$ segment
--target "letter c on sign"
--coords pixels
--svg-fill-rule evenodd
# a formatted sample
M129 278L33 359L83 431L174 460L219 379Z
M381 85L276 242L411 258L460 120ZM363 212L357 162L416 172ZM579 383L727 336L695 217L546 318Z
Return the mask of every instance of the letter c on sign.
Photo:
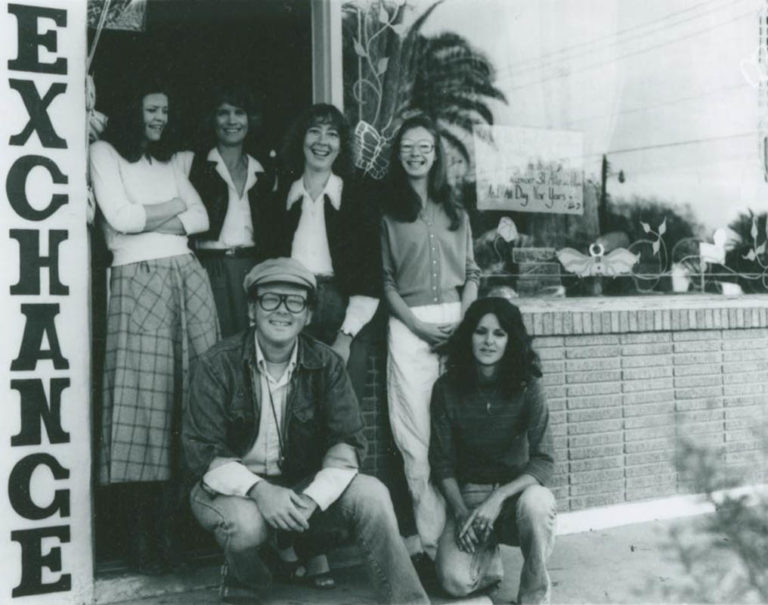
M39 166L45 168L49 173L54 184L68 184L68 177L60 171L55 162L45 156L27 155L17 159L9 170L6 182L6 191L9 202L18 216L31 221L39 221L47 219L63 205L68 202L68 195L59 193L53 194L47 207L41 210L37 210L30 204L26 194L26 185L29 174L32 169Z

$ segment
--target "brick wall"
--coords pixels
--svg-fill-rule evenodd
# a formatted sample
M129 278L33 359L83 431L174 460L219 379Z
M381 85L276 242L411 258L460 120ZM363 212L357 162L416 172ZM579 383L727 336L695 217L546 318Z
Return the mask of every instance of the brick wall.
M755 431L768 417L768 297L750 297L736 301L713 297L667 297L651 299L568 299L551 302L521 299L519 303L542 364L557 454L554 488L562 512L691 492L690 480L675 468L676 447L686 438L713 446L743 484L768 481L765 447ZM402 474L388 427L385 376L386 350L381 342L369 357L368 382L362 406L370 448L363 469L398 487L403 498Z
M768 317L761 301L753 301L754 307L716 308L724 299L717 299L709 308L633 309L586 311L524 311L525 321L535 336L534 344L541 358L556 445L557 467L554 490L563 511L689 493L693 489L690 479L676 469L676 450L685 438L714 449L741 485L767 481L765 449L757 430L765 420L768 395ZM702 301L675 301L698 306Z

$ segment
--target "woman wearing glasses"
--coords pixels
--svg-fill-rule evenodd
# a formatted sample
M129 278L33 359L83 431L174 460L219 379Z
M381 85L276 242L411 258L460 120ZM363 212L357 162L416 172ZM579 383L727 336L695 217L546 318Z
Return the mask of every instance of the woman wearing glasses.
M177 531L173 531L182 505L180 433L181 411L186 406L190 365L218 339L218 323L208 276L188 247L188 236L209 229L208 217L199 196L184 174L170 161L172 152L168 142L169 96L160 83L151 82L134 91L123 115L114 115L103 139L90 147L90 171L107 244L112 255L101 417L99 483L124 485L122 526L128 529L130 563L140 572L158 572L180 555Z
M363 398L369 343L374 328L370 323L378 307L381 286L379 253L377 232L379 217L374 205L352 174L351 134L347 120L337 108L328 104L316 104L309 108L292 126L281 153L282 171L276 198L271 204L269 224L272 228L273 241L270 257L290 257L299 261L314 274L317 282L317 295L311 323L306 329L309 334L332 347L345 360L353 387L359 400ZM318 568L313 561L307 565L309 575L320 569L316 586L332 585L333 581L327 574L328 566L324 556Z
M446 180L444 159L439 135L432 121L426 116L418 115L405 120L394 140L389 179L390 185L381 228L381 237L385 298L392 314L389 321L387 386L390 421L394 439L403 456L406 478L413 501L415 520L420 544L411 545L417 567L425 571L429 564L421 552L434 560L438 540L444 524L444 501L429 480L428 450L430 435L429 403L431 390L440 370L439 347L445 343L470 303L477 297L479 271L474 260L471 231L467 214L453 198Z

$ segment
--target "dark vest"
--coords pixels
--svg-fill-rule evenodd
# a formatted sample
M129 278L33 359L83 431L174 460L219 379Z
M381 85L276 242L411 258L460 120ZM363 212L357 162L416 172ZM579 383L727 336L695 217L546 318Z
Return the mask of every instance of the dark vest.
M207 211L209 219L209 230L194 236L194 239L215 241L219 238L227 210L227 206L229 197L227 184L216 170L217 162L207 160L207 154L197 152L194 157L190 171L189 179L199 194ZM269 228L264 222L264 206L274 185L274 176L266 172L259 172L256 184L247 192L253 226L254 241L260 256L266 252L265 235Z

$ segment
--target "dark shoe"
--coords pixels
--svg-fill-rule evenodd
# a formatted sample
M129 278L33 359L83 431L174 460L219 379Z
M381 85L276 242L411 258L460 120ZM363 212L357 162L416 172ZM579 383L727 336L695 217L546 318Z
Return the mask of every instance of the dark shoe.
M436 571L434 563L425 553L421 552L416 554L411 557L412 564L421 582L422 586L426 589L437 587L438 584Z
M231 572L226 561L221 567L221 579L219 589L219 598L222 603L228 603L244 605L258 605L262 603L262 597L257 591L238 580Z

